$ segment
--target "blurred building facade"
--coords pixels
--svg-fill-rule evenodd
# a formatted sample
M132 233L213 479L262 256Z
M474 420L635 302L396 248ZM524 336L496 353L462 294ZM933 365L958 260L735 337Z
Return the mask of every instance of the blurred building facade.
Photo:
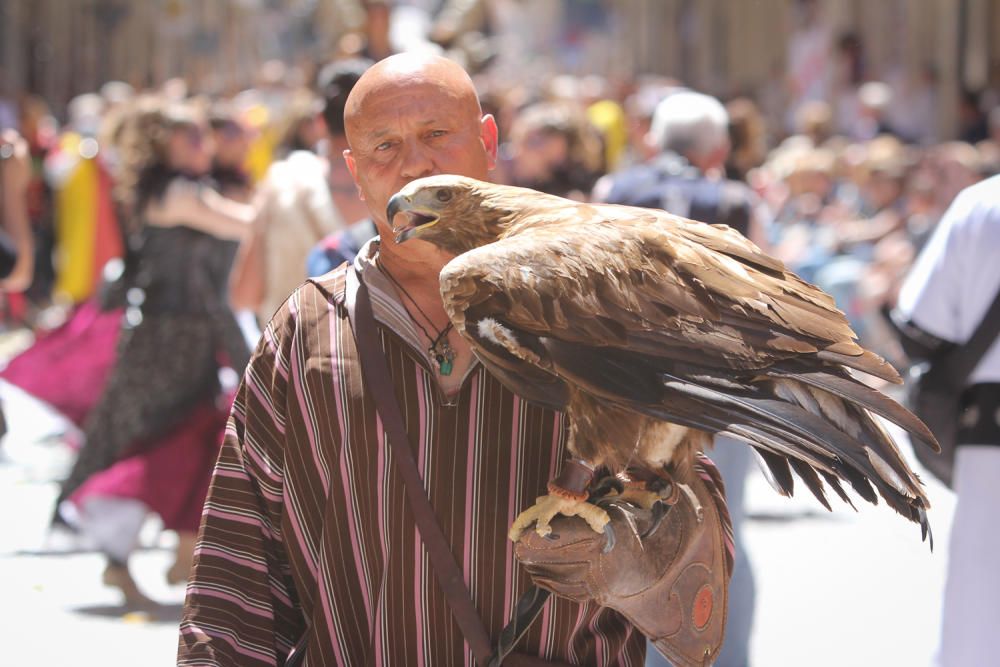
M832 39L849 32L863 44L866 78L915 78L930 67L936 74L941 102L938 121L943 128L953 123L958 89L985 87L1000 63L1000 41L989 37L1000 33L1000 0L639 0L396 0L395 5L418 5L433 12L443 3L487 5L495 33L512 33L515 53L500 53L521 64L530 60L576 74L600 74L616 77L645 73L673 76L690 85L720 96L759 91L789 66L789 50L803 6L815 4ZM274 57L291 63L324 61L335 53L340 35L359 30L365 20L361 0L0 0L0 95L27 91L38 93L59 109L73 95L97 89L105 80L118 79L142 87L184 75L195 89L224 94L251 84L259 64Z

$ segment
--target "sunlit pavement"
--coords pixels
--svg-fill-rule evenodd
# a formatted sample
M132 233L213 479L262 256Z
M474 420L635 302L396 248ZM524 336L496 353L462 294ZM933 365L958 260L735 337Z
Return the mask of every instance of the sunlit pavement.
M935 647L953 496L930 480L935 553L920 541L919 527L902 520L883 505L873 507L857 500L858 513L839 503L830 514L804 490L796 499L781 498L756 471L748 486L747 542L757 579L757 617L752 652L757 667L807 667L928 666ZM5 610L3 624L5 665L136 667L159 667L173 664L183 586L167 586L163 576L172 559L173 535L161 533L152 519L143 534L143 548L133 557L132 568L141 589L161 606L145 612L123 608L120 593L101 584L102 558L93 552L61 553L45 533L56 489L54 481L65 469L71 454L58 437L66 427L53 413L7 385L0 389L11 431L0 449L0 527L0 585Z

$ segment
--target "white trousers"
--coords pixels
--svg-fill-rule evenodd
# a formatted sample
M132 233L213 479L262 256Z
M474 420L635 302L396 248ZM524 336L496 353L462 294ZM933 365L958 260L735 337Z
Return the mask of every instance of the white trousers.
M92 543L106 555L124 564L138 544L140 533L149 511L145 504L135 499L101 496L88 496L79 507L68 501L64 501L59 510L69 523L74 526Z
M968 667L1000 664L1000 446L961 446L957 449L954 482L957 499L950 540L938 663L939 667Z

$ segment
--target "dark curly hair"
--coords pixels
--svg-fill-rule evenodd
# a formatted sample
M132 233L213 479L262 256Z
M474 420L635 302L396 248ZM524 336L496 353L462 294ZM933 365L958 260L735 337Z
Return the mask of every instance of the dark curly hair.
M168 104L158 98L148 97L139 100L123 117L115 135L117 153L116 188L115 194L121 211L133 219L152 201L161 198L172 179L181 174L169 166L167 156L170 137L174 131L187 127L198 127L198 117L192 108L174 103Z

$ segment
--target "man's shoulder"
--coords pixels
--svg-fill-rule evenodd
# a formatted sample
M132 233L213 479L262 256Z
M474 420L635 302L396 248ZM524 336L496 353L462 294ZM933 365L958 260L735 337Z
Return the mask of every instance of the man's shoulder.
M629 166L611 174L610 178L615 185L621 187L627 187L639 182L646 182L654 179L658 180L661 175L661 171L655 164L649 163L642 163Z
M346 285L347 271L350 264L345 262L323 275L309 278L297 291L301 292L305 290L317 290L325 296L327 300L339 306L344 305L346 296Z
M649 206L656 198L650 199L650 192L656 192L662 178L661 171L653 164L646 163L628 167L611 175L611 183L607 197L607 203L637 206Z
M994 176L964 189L952 201L939 223L934 235L938 243L929 243L924 253L941 255L949 261L960 263L973 263L984 258L984 250L988 258L1000 240L1000 176Z
M961 213L973 213L972 222L977 221L982 218L989 218L993 220L1000 219L1000 174L981 181L963 190L956 198L955 204L956 208L963 209ZM962 215L959 217L964 219L968 215Z
M272 316L267 327L275 332L301 327L304 321L307 326L314 323L327 316L331 310L330 306L339 307L344 305L346 294L346 271L349 264L345 263L323 275L308 278L290 294Z

